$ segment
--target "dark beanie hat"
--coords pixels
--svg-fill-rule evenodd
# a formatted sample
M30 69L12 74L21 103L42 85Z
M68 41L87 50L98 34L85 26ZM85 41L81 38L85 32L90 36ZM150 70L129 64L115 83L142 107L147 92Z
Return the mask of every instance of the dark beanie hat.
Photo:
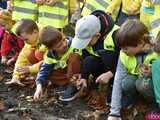
M100 19L101 23L101 29L100 34L101 32L102 36L104 36L109 33L112 29L114 25L114 22L111 16L106 14L104 11L100 10L96 10L94 11L90 14L94 15Z

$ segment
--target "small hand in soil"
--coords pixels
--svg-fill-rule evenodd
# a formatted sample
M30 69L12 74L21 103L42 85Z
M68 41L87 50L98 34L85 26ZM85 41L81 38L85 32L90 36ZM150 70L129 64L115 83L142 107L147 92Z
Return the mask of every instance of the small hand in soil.
M8 85L15 84L16 84L21 86L23 86L21 87L26 86L17 79L13 79L4 83Z

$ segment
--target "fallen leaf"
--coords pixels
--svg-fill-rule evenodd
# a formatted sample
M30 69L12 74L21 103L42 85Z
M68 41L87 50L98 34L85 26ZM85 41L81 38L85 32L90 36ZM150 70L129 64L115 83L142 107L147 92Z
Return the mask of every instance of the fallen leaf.
M3 100L0 100L0 110L6 109L5 108L5 104Z
M4 76L2 75L0 75L0 81L3 80Z
M34 100L33 101L33 96L27 96L26 99L28 102L33 102Z

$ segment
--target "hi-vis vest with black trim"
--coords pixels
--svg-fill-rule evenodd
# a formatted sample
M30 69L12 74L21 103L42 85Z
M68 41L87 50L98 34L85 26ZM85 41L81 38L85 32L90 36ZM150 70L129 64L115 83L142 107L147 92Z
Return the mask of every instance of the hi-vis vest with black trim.
M120 59L125 68L127 69L128 73L135 75L138 75L138 68L137 70L138 66L137 61L135 56L130 57L132 56L128 56L122 51L120 51ZM159 55L157 53L153 52L151 53L149 53L149 54L145 56L143 63L150 66L152 62L158 58L159 58Z
M64 27L68 22L68 0L64 0L62 1L58 1L54 6L42 5L39 6L39 15L38 20L39 24L43 26L50 25L56 28L64 28Z
M12 0L13 7L12 18L13 20L18 21L25 18L31 19L35 21L37 20L38 14L38 5L36 4L36 0Z
M44 63L49 64L56 64L54 66L54 70L61 69L63 69L67 67L67 61L69 57L70 54L72 53L76 53L80 55L81 55L81 51L77 49L70 47L64 55L59 59L58 59L55 57L52 58L47 56L47 53L44 58Z
M105 11L105 10L109 5L111 1L112 0L86 0L84 4L84 5L81 15L82 13L82 16L88 15L95 10L101 10Z
M119 29L120 28L116 25L114 25L114 27L112 29L107 35L104 40L103 47L105 50L114 51L115 51L115 46L112 36L113 32ZM95 52L94 51L92 47L87 47L86 50L91 54L95 56L97 56L99 55Z

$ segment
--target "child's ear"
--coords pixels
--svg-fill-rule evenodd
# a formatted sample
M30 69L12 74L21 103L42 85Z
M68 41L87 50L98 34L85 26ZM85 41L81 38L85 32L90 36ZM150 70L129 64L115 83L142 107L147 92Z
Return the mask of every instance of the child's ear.
M96 35L98 38L101 36L101 33L97 32Z
M39 31L35 29L34 31L33 29L33 33L35 33L35 34L39 32Z

